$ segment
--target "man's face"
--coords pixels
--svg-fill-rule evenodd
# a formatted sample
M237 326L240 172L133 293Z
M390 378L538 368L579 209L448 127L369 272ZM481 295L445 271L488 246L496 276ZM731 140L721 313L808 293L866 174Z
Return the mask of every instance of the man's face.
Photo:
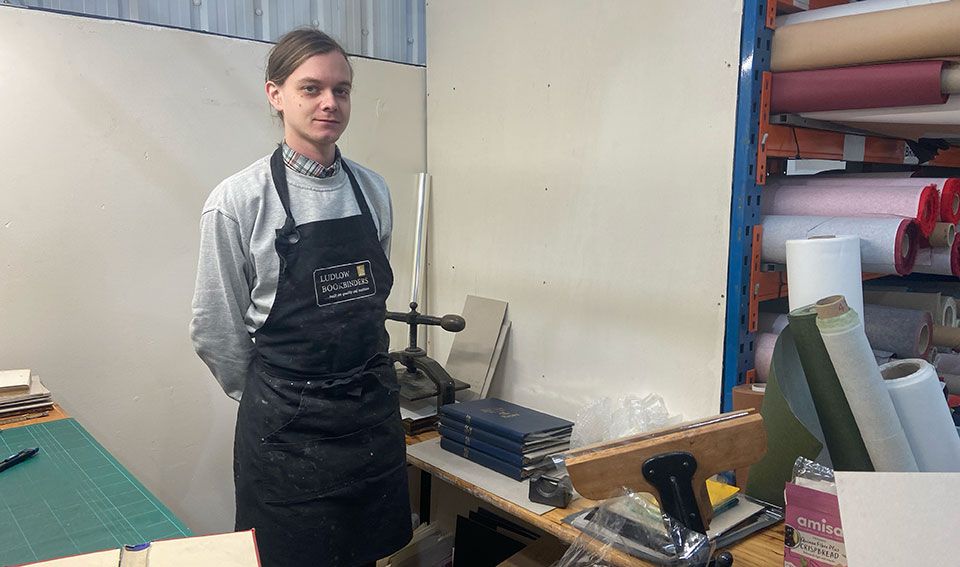
M286 142L295 150L309 155L308 147L312 147L323 153L333 150L333 146L346 128L350 117L350 94L352 83L351 70L342 54L334 52L311 56L298 67L280 87L270 81L266 85L268 98L273 106L283 113Z

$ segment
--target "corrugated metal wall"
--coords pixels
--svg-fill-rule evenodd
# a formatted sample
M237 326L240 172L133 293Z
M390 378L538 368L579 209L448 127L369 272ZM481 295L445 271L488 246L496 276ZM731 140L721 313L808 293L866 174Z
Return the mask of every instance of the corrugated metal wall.
M425 64L425 0L11 0L4 3L170 26L273 42L284 33L298 26L312 26L324 30L341 42L349 53L382 59L421 65Z

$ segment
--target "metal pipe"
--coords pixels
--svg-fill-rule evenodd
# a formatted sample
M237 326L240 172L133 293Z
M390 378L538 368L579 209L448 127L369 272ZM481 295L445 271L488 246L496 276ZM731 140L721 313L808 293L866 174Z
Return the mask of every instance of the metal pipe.
M421 304L424 302L419 301L419 288L421 272L422 272L423 252L425 244L426 222L425 216L429 189L431 182L431 177L428 173L422 172L418 178L418 198L416 228L414 247L414 251L410 302Z

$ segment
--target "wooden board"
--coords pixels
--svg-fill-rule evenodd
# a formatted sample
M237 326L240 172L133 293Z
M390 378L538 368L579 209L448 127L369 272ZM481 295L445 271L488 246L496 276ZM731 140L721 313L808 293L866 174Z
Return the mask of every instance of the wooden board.
M680 451L692 454L697 462L693 483L701 516L707 526L713 515L705 485L706 479L720 472L750 465L760 459L766 451L766 433L761 415L754 412L733 412L705 420L690 422L674 427L586 447L567 453L566 465L575 489L581 494L591 499L604 499L622 495L623 486L637 492L648 492L658 496L657 488L649 483L643 475L644 464L648 459L666 453Z

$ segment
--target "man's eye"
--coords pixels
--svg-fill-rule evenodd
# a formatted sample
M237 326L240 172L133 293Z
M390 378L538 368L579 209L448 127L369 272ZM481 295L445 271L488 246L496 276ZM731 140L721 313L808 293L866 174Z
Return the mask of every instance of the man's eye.
M345 89L337 89L336 94L339 96L348 96L349 94L349 90Z
M315 86L306 86L302 88L304 89L303 90L308 93L313 93L317 90Z

